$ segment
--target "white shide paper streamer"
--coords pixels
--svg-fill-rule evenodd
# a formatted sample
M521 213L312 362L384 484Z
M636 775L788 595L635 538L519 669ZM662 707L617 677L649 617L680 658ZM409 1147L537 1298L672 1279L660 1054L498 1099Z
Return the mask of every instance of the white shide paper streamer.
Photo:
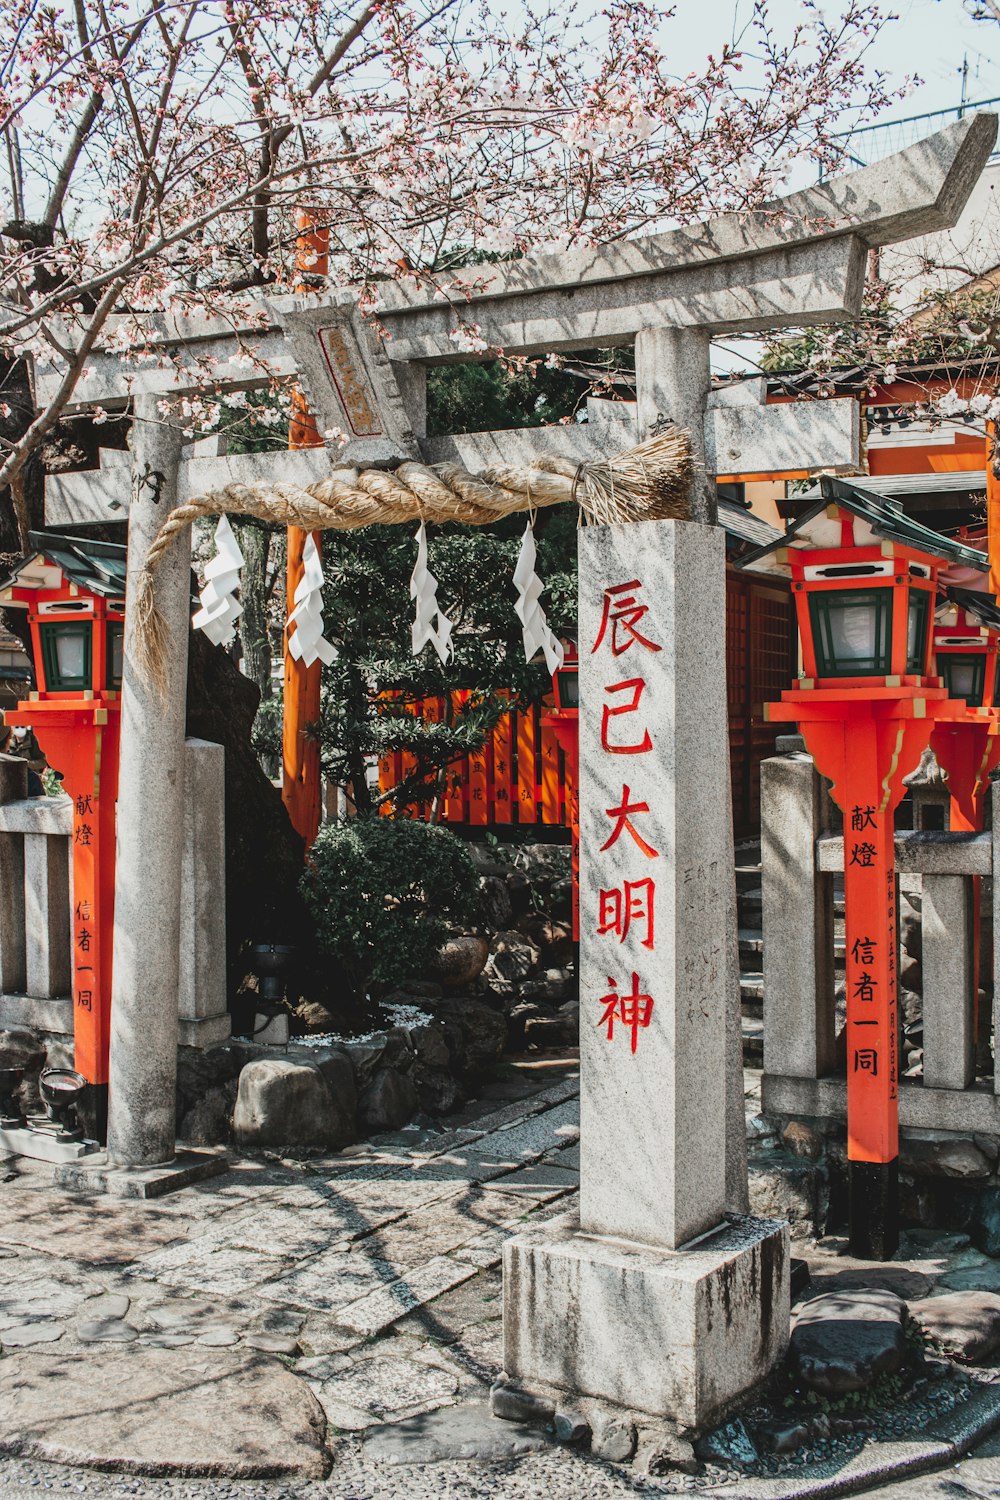
M294 607L288 618L288 651L293 658L309 668L318 660L328 666L338 659L338 651L323 637L324 623L322 609L322 593L324 578L320 556L314 538L310 533L303 548L303 575L294 592Z
M427 562L427 546L425 524L421 522L416 535L418 549L416 561L410 582L410 597L415 603L415 615L412 625L412 654L417 655L429 642L433 645L444 666L453 654L451 639L453 627L451 622L439 609L436 597L437 579L429 570Z
M531 522L526 525L512 581L519 590L515 610L522 624L525 659L530 663L539 651L543 651L548 672L552 674L564 664L565 648L549 627L545 613L539 602L544 586L535 571L536 549Z
M205 585L199 596L201 607L192 617L192 625L205 633L214 644L224 646L230 644L235 634L235 623L244 609L235 596L240 584L240 573L245 561L227 517L222 514L215 532L215 554L205 568Z

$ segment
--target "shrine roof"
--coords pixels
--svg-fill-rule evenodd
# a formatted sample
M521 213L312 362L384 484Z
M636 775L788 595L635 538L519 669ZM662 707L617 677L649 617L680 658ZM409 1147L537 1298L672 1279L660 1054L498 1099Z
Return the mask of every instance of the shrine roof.
M731 500L718 499L718 516L719 524L727 534L727 541L731 539L738 543L748 543L758 549L784 537L784 533L756 515L751 511Z
M885 540L922 552L948 563L983 572L988 570L988 559L983 552L954 541L920 524L905 513L900 503L849 481L823 475L820 482L820 498L788 526L783 534L738 561L737 566L748 571L777 573L787 577L790 570L786 555L787 549L822 549L840 546L840 527L830 507L838 507L850 513L862 523L855 531L856 544L862 546Z
M99 541L60 533L31 531L28 538L34 552L20 561L11 573L0 580L0 591L17 584L23 587L56 587L50 573L53 568L59 569L66 581L99 596L121 598L125 592L127 550L124 545ZM50 576L46 577L46 563Z
M981 624L992 630L1000 632L1000 606L991 594L957 587L949 587L946 591L948 599Z

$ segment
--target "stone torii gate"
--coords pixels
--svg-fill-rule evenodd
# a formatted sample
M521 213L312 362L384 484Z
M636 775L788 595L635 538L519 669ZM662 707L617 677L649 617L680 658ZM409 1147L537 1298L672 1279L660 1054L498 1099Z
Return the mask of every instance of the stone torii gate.
M571 1391L704 1426L774 1364L788 1335L788 1243L783 1226L746 1219L746 1182L732 838L725 710L724 544L714 520L713 473L856 464L858 435L852 402L804 409L709 401L711 336L849 319L859 311L869 249L954 225L992 149L996 117L969 117L884 162L782 200L772 213L723 218L633 242L489 268L489 286L458 283L450 305L408 281L385 286L380 317L390 337L378 344L344 296L272 302L269 330L245 337L305 383L320 428L341 427L351 440L335 461L322 450L234 457L190 457L156 413L157 394L184 389L182 374L136 374L132 462L119 455L95 473L48 480L49 520L106 519L131 479L130 589L158 526L183 498L236 481L312 483L340 464L401 458L522 462L545 451L580 460L634 444L669 420L688 429L704 466L692 494L691 520L588 528L581 533L581 1218L514 1239L505 1250L505 1362L510 1378L531 1390ZM164 705L133 669L126 630L115 935L109 1157L126 1170L164 1162L174 1151L173 1088L188 556L180 546L156 576L157 604L170 629L169 693ZM635 343L638 403L598 412L589 426L432 439L425 437L425 367L463 359L453 336L461 324L511 355ZM211 355L234 384L250 384L229 329L162 323L162 351ZM96 353L75 399L109 405L127 394L121 358Z

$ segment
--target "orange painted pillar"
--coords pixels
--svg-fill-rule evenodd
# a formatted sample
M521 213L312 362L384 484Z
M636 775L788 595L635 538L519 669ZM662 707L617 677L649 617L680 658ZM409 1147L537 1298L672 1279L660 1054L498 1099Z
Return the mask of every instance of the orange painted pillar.
M995 471L1000 462L1000 451L997 446L996 424L988 421L986 445L986 500L987 504L989 573L989 590L996 597L1000 597L1000 479Z
M106 1091L109 1057L115 874L115 829L120 737L120 700L71 703L63 699L20 704L17 713L7 712L7 722L30 724L50 765L63 773L63 790L73 799L72 867L73 871L72 950L72 987L74 1010L74 1066L89 1082ZM103 1128L104 1106L98 1105L98 1123Z
M851 1253L863 1259L889 1260L898 1246L898 1051L897 898L894 852L894 811L904 791L903 776L916 764L929 739L932 723L910 704L858 702L818 705L814 716L804 704L791 708L788 692L778 714L772 707L769 718L795 715L818 770L833 782L831 793L844 814L844 854L847 1015L847 1113Z
M321 810L321 781L319 745L307 728L318 721L320 714L321 663L317 662L308 667L292 658L288 650L287 624L285 630L282 745L283 779L282 795L290 820L309 848L318 833ZM308 214L300 214L296 261L299 271L325 275L328 264L329 230L316 227ZM289 450L322 446L322 438L302 393L295 391L288 440ZM296 589L303 576L303 552L309 533L297 527L287 528L286 617L291 613ZM321 532L312 533L318 549L322 550ZM299 290L307 289L304 280Z

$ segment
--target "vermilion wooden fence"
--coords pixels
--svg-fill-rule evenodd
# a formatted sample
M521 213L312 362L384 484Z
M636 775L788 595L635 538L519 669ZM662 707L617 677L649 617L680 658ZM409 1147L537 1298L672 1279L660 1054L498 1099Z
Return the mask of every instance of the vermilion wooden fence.
M544 710L533 708L526 711L515 710L503 716L479 753L462 757L447 768L441 821L480 827L499 825L569 825L569 793L564 757L551 726L543 722ZM379 786L383 793L399 783L413 767L413 756L398 749L379 761ZM445 703L442 697L429 697L406 706L408 711L430 723L443 718ZM458 711L468 695L458 690L452 696L453 707ZM429 804L420 816L430 818ZM388 804L382 811L392 812Z
M795 671L796 635L790 592L782 582L763 582L731 568L727 570L727 686L734 825L737 838L753 836L760 830L760 762L774 752L774 740L781 727L765 723L763 704L779 698L782 690L791 684ZM480 755L464 757L448 768L442 821L476 827L503 825L570 825L565 763L553 729L542 722L545 710L515 711L501 719ZM379 763L379 782L383 792L396 785L413 763L412 757L397 751ZM408 709L431 722L443 717L443 698L426 698ZM452 703L459 706L467 695L456 691Z

